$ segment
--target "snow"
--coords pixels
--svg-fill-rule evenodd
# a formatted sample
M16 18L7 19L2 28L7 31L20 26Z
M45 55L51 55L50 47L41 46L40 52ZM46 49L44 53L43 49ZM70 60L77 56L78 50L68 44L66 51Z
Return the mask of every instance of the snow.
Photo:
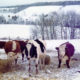
M75 74L75 76L73 80L80 80L80 73L76 73L78 74Z
M0 26L0 38L6 37L9 38L10 37L11 38L15 38L19 37L22 38L26 38L26 39L30 38L31 34L31 31L30 33L31 30L29 29L32 29L30 28L34 26L30 25L21 25L13 24L15 25L11 24L9 24L5 25L7 24L3 24L1 25Z
M46 15L47 14L54 12L60 13L61 12L65 12L65 13L69 11L73 11L79 14L80 14L80 8L79 10L80 6L80 5L72 5L68 6L40 6L30 7L23 10L15 14L13 13L0 13L0 15L6 16L5 17L7 21L9 19L8 15L12 16L15 15L16 15L24 19L25 20L26 19L30 21L36 21L34 20L38 19L39 15L44 14Z
M39 15L43 14L47 14L54 11L58 11L61 6L41 6L39 7L30 7L24 10L23 10L16 14L17 15L18 15L24 18L25 20L26 18L30 20L35 20ZM35 17L35 15L36 15L36 16Z
M69 11L73 11L79 14L80 14L80 8L79 10L80 6L80 5L71 5L69 6L43 6L35 7L37 6L33 7L30 7L21 11L16 14L17 15L21 16L23 19L27 19L33 21L31 20L35 21L39 16L39 15L44 14L46 14L44 15L48 14L52 12L56 12L60 13L61 12L65 12L65 13Z
M79 10L80 6L80 5L69 5L71 6L67 6L63 7L60 9L61 11L67 13L65 12L73 11L79 14L80 14L80 8Z

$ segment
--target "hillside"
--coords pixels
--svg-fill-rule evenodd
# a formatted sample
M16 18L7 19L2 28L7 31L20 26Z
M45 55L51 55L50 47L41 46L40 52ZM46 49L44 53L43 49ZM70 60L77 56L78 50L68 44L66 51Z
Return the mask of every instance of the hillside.
M16 5L16 6L0 6L0 8L6 9L5 8L9 9L7 12L13 12L13 13L16 13L18 12L25 9L25 8L33 7L33 6L55 6L56 5L56 6L67 6L67 5L80 5L80 1L57 1L56 2L55 1L53 2L53 1L46 1L46 2L35 2L36 3L24 4L24 5ZM12 9L13 7L14 9ZM11 10L10 9L11 9Z

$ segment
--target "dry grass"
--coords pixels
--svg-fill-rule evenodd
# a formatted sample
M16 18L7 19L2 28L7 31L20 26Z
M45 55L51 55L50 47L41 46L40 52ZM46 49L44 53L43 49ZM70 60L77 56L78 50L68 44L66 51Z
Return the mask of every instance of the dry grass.
M19 76L13 76L11 77L5 77L5 80L46 80L46 78L41 78L43 77L38 78L34 77L23 78ZM0 80L4 80L4 76L0 75ZM48 78L47 80L59 80L55 78L56 79L52 78Z
M11 69L12 64L12 60L6 59L0 59L0 73L4 73L10 71Z

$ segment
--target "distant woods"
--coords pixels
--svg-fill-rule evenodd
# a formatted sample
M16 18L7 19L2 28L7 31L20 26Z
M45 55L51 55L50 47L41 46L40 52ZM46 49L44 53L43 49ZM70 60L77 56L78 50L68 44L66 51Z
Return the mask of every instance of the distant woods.
M0 18L0 24L24 24L33 25L36 24L32 21L27 20L29 19L23 19L22 16L19 16L14 14L12 15L7 15L5 16L1 15Z
M54 13L50 13L47 15L43 15L45 14L40 15L38 20L35 21L36 25L35 23L35 29L32 29L33 37L34 38L42 37L42 39L80 39L80 14L77 14L77 13L73 11L70 11L66 13L60 12L62 13L52 12Z
M7 17L1 16L0 17L0 24L20 24L33 25L36 27L32 28L31 33L32 31L32 35L31 38L34 39L42 37L40 38L45 39L80 39L80 14L77 13L73 11L69 11L65 13L63 12L54 12L47 14L42 14L38 16L36 17L38 17L35 21L31 21L26 19L24 19L20 16L14 15L12 16L8 15Z

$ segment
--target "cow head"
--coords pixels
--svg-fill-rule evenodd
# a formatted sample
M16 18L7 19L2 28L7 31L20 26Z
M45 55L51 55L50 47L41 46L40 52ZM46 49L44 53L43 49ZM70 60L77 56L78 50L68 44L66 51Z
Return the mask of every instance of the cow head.
M12 52L8 52L8 59L16 59L17 57L16 53Z
M59 47L56 47L57 52L58 50L58 55L62 57L65 55L66 51L66 44L62 44L64 45L60 45Z
M28 60L32 57L30 57L30 53L32 45L32 43L31 45L30 43L26 45L27 49L27 58Z
M54 48L57 50L59 50L59 47Z
M31 43L27 43L25 51L26 56L28 60L29 60L34 57L35 59L37 56L36 47Z

